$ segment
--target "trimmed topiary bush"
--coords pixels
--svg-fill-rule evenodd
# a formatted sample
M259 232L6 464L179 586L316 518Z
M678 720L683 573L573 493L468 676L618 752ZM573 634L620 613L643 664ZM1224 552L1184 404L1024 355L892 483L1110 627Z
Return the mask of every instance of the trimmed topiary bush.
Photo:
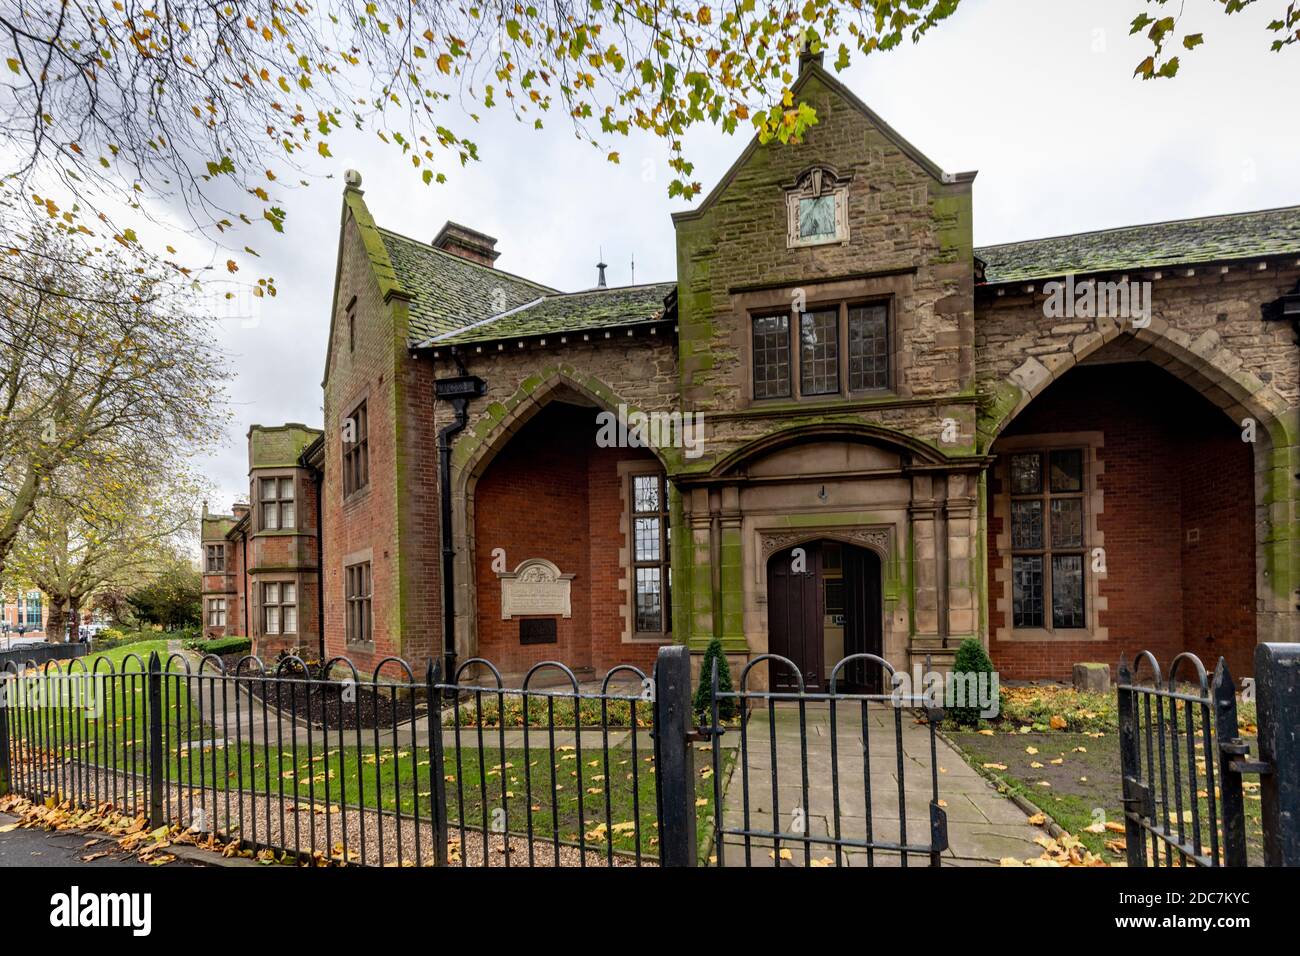
M718 689L720 693L730 693L733 689L728 662L720 641L715 638L708 645L702 661L699 681L694 700L694 707L697 719L702 724L711 720L712 689L712 673L715 660L718 665ZM732 719L736 712L736 698L725 697L718 700L718 714L720 722Z
M953 673L959 675L973 674L980 675L989 675L993 673L993 666L988 654L979 640L969 637L961 643L954 658ZM946 712L947 718L959 725L976 725L981 720L978 701L965 700L960 707L955 700ZM988 679L984 678L984 686L990 686Z
M187 642L185 646L200 653L221 656L237 653L247 653L251 648L251 639L247 637L232 636L207 640L195 640Z

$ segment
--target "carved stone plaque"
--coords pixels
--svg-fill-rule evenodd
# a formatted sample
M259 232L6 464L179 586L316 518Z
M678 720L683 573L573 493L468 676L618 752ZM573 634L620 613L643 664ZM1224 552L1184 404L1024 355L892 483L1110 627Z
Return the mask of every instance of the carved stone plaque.
M556 615L567 618L572 617L570 591L573 574L563 574L556 565L542 558L526 559L517 566L514 572L499 573L502 588L501 601L502 620L514 616L537 615Z

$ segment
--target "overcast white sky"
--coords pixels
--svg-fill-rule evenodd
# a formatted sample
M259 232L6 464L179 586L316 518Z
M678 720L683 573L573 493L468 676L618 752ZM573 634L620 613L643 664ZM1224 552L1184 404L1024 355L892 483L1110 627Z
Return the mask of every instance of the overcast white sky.
M860 60L840 78L904 136L949 172L975 169L975 241L979 245L1122 225L1300 204L1300 128L1296 123L1296 95L1300 88L1300 51L1268 52L1267 8L1225 18L1216 0L1185 0L1188 31L1204 30L1207 40L1173 81L1143 82L1130 77L1146 50L1145 41L1128 37L1128 22L1145 7L1141 0L963 0L960 11L917 45ZM369 139L336 144L334 178L287 195L288 237L258 242L263 259L244 268L277 277L279 297L262 302L255 320L224 320L220 335L238 375L232 386L236 419L223 453L195 463L218 489L210 506L218 511L247 496L245 433L250 423L321 422L321 381L336 253L343 169L360 169L368 205L380 225L429 241L448 218L498 237L499 267L568 290L593 286L602 247L612 284L627 284L633 254L638 282L675 278L672 213L689 205L667 197L666 148L649 135L618 143L623 163L615 167L558 123L539 133L500 113L474 128L468 118L451 125L480 145L481 162L451 173L447 185L426 187L392 148ZM701 129L687 140L697 179L709 191L748 141Z

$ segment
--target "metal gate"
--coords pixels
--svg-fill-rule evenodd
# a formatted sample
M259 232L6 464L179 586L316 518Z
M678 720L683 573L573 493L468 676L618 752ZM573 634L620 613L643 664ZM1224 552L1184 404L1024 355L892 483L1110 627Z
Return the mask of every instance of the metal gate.
M1165 677L1155 656L1143 650L1130 665L1121 661L1117 686L1127 862L1130 867L1187 866L1244 866L1248 863L1243 775L1258 775L1265 865L1300 866L1300 750L1294 729L1300 722L1300 644L1261 644L1256 647L1254 693L1257 709L1259 759L1252 759L1239 725L1236 687L1225 661L1220 658L1211 681L1200 659L1189 652L1175 657Z
M879 669L883 687L894 689L894 669L882 657L857 653L841 660L830 672L825 693L806 690L798 667L786 657L767 653L751 660L740 674L736 691L720 690L716 661L712 670L710 711L702 733L710 740L713 810L710 862L716 865L907 866L915 861L937 867L948 844L946 814L939 801L936 728L943 715L942 708L928 708L925 697L901 688L892 693L849 693L841 691L850 670ZM908 757L924 762L928 753L929 791L908 801ZM749 689L751 675L759 664L767 664L770 690ZM722 743L727 734L739 735L733 758ZM926 729L917 731L916 710L927 710ZM882 793L880 786L891 772L897 781ZM775 678L778 667L793 676L788 683ZM913 754L905 754L904 735L912 737Z

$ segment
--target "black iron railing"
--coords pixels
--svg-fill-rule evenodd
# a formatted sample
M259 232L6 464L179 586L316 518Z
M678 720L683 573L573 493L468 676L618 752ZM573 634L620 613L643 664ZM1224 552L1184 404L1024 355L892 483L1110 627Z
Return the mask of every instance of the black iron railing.
M1173 658L1166 676L1154 655L1146 651L1118 667L1118 699L1126 855L1129 867L1244 866L1249 864L1243 775L1259 775L1263 863L1270 865L1300 866L1300 835L1294 821L1300 817L1300 755L1293 730L1300 720L1300 646L1294 644L1257 644L1252 696L1256 697L1259 759L1253 759L1239 723L1236 687L1225 661L1220 659L1211 680L1199 658L1188 652Z
M637 668L619 667L588 688L564 665L550 661L531 668L519 687L507 687L492 664L479 658L461 664L453 682L443 682L434 662L419 677L400 659L388 658L363 675L344 657L314 665L290 656L268 666L252 655L230 662L175 653L165 660L128 653L117 668L107 659L7 666L0 673L0 791L91 808L106 805L146 820L151 828L176 825L250 853L298 862L374 865L640 865L658 860L656 785L649 729L653 721L653 686Z

